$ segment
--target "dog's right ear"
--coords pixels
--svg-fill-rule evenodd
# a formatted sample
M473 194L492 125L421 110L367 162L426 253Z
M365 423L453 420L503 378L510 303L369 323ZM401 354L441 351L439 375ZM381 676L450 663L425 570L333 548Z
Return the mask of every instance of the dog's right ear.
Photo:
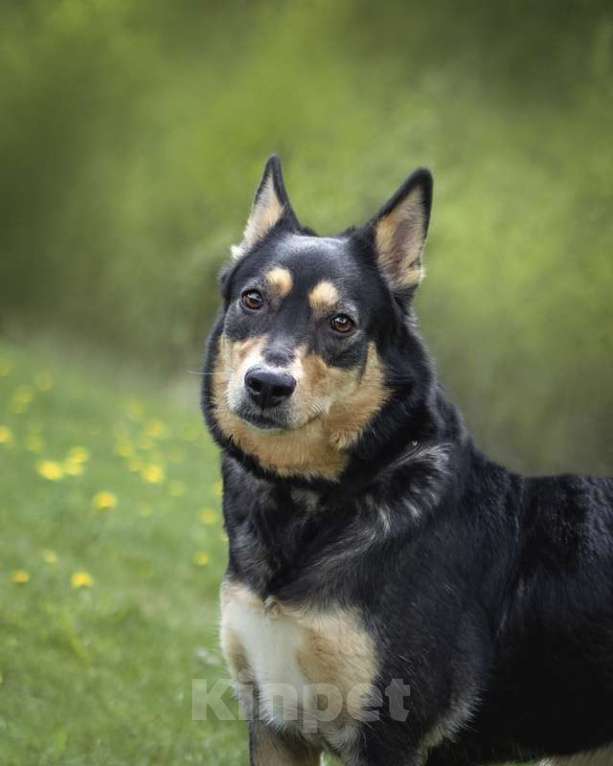
M253 246L266 237L269 232L282 221L293 227L297 227L297 220L291 207L285 187L280 160L278 156L274 155L267 161L262 178L258 187L244 232L242 242L231 248L233 259L238 260L249 251Z

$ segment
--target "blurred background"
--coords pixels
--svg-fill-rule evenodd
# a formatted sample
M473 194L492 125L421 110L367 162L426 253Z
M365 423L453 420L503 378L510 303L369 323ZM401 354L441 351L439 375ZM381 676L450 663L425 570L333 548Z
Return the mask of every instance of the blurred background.
M226 555L220 521L217 455L201 427L197 391L204 338L218 307L216 275L232 244L238 241L266 158L274 151L282 156L290 196L302 222L330 234L369 218L417 165L428 165L435 174L435 200L427 258L428 277L417 298L422 328L452 399L460 405L479 445L508 466L529 472L578 471L613 474L613 8L609 0L413 1L309 0L302 2L184 0L7 0L0 5L0 437L1 483L0 610L0 729L9 763L97 763L174 763L241 763L245 739L216 727L193 731L189 707L191 677L223 673L216 647L216 591Z
M428 165L435 173L436 195L428 258L429 278L419 299L424 333L438 359L443 377L482 444L517 467L540 470L570 467L603 471L611 466L613 269L613 14L610 3L585 0L529 2L388 2L383 9L370 2L205 2L201 0L33 0L2 4L0 59L2 78L0 282L1 328L6 335L23 338L43 331L178 375L199 363L202 342L217 306L216 273L240 232L265 159L273 150L282 154L290 193L301 219L321 232L334 232L368 217L416 165Z

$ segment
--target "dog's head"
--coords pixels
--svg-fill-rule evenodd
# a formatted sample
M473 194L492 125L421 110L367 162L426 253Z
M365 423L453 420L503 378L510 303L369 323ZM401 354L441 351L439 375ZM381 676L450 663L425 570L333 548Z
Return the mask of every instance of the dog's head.
M279 160L273 156L266 165L240 245L233 248L233 260L221 277L224 310L211 337L206 369L204 407L217 438L256 461L265 470L288 476L338 478L348 463L350 452L393 394L386 349L392 344L403 345L402 336L411 331L407 319L412 296L424 273L422 259L431 206L432 180L429 171L416 170L370 223L333 237L321 237L301 226L288 201Z

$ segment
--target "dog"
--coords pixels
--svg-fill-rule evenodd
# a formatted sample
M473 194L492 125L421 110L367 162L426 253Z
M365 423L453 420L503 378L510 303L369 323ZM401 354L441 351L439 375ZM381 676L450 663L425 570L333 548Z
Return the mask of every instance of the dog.
M249 728L250 764L257 766L315 766L327 752L347 766L467 766L537 762L545 766L603 766L613 761L613 480L573 476L521 477L482 455L441 387L418 329L412 300L424 275L424 251L432 201L432 175L417 169L368 223L326 238L301 225L289 201L277 156L266 164L240 244L220 278L223 306L207 343L201 400L205 419L223 454L224 519L229 541L229 563L221 590L223 651Z

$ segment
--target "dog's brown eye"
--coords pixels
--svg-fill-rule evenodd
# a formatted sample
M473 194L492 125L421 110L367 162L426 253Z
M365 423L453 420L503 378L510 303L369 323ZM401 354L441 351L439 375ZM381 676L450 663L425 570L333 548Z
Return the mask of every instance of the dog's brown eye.
M256 290L252 289L244 292L241 296L241 301L244 307L248 309L253 311L257 310L261 308L264 302L263 298L260 292Z
M346 315L342 314L339 314L334 316L331 320L331 326L336 332L340 333L345 334L349 332L353 329L354 325L353 321Z

